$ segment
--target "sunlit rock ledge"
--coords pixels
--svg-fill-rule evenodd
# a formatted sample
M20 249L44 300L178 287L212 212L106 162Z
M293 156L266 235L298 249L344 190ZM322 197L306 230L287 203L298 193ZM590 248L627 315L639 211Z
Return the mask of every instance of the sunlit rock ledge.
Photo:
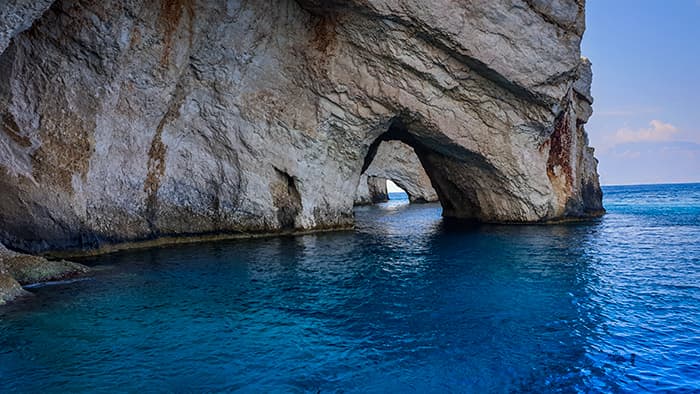
M352 227L354 198L361 178L380 142L398 140L413 148L443 207L443 216L489 222L535 222L595 216L603 212L595 160L583 126L591 115L590 62L581 59L580 46L584 23L584 0L537 1L373 0L335 2L308 0L229 2L184 0L31 1L14 0L0 4L0 241L15 249L30 252L66 249L94 249L108 244L197 234L286 232Z

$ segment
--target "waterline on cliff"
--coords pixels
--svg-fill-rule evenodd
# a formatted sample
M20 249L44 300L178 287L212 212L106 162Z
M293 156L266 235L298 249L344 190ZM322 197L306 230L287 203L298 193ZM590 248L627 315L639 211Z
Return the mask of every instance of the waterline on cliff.
M83 281L94 280L94 278L86 277L88 278L79 278L63 280L55 281L40 282L31 284L23 285L23 288L28 289L37 289L42 287L51 286L67 285Z

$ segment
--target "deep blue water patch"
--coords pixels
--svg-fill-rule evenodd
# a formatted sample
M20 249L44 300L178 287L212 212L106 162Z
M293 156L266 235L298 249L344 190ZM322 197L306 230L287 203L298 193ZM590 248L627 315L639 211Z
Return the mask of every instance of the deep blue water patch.
M34 288L36 298L0 310L0 392L108 392L217 391L268 392L499 392L700 391L700 185L605 187L605 204L609 213L599 220L561 225L480 226L459 230L444 228L438 204L410 205L401 200L356 210L357 231L188 245L116 253L87 260L99 269L92 280Z

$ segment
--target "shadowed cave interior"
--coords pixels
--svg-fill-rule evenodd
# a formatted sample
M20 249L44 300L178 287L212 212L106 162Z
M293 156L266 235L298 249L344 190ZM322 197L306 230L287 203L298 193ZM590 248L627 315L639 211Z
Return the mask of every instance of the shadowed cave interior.
M397 118L392 121L386 132L377 137L368 150L363 166L355 204L360 205L372 204L389 200L386 184L389 179L406 192L411 203L439 202L443 209L443 216L470 220L478 220L484 216L482 202L486 201L481 195L506 195L501 186L498 171L481 156L451 143L439 133L420 126L418 122L409 123Z

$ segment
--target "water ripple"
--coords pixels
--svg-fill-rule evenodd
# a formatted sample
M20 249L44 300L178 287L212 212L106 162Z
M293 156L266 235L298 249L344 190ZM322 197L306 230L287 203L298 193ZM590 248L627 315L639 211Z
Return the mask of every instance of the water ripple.
M0 373L3 392L224 391L263 392L639 392L698 391L700 380L700 185L607 187L605 204L610 213L600 220L556 226L481 226L456 230L442 223L439 205L410 205L400 202L357 209L358 231L168 247L112 254L85 262L113 269L97 271L93 280L33 288L37 298L0 311Z

